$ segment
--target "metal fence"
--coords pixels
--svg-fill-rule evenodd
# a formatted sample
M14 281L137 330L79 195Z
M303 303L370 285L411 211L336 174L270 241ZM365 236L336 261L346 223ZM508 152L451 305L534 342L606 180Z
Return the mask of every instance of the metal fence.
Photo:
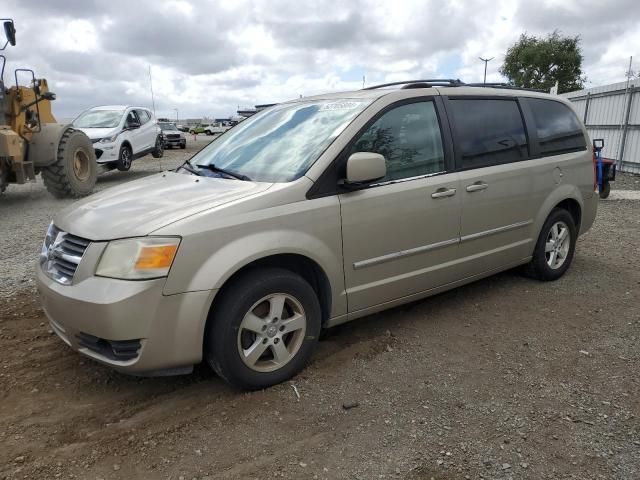
M623 82L562 94L573 103L578 114L583 120L591 139L603 138L605 142L603 157L615 159L619 170L635 173L640 173L640 79L629 82Z

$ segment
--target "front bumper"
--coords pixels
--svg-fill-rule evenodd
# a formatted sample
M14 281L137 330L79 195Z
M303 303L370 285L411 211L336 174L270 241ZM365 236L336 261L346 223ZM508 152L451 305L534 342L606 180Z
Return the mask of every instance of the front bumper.
M182 144L186 144L186 139L182 138L166 138L165 136L164 141L165 145L176 146L178 146Z
M117 143L103 143L97 142L92 145L94 145L94 149L96 156L97 163L108 163L117 161L119 157L119 149Z
M37 266L37 284L43 308L52 328L61 339L74 350L125 373L144 374L190 366L201 361L205 323L215 291L201 291L170 295L162 295L165 279L142 281L127 281L91 276L69 286L62 285L51 279ZM126 349L128 355L119 355L122 348Z

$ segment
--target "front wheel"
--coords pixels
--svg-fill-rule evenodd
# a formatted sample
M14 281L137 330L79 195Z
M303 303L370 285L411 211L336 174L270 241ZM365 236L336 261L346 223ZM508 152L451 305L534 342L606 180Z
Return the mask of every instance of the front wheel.
M118 162L116 168L120 171L128 171L131 166L133 158L132 151L130 147L126 145L122 145L120 149Z
M563 209L557 208L552 211L543 226L537 242L532 259L525 268L528 275L541 281L552 281L561 277L570 266L574 254L577 237L577 231L574 219L570 213Z
M180 148L182 149L186 149L186 142L184 142L180 144Z
M95 186L97 175L97 166L94 148L88 137L81 131L68 128L62 136L57 149L55 162L42 170L42 175L45 186L49 192L58 198L78 198L90 194Z
M225 380L238 388L250 390L262 389L285 381L300 371L308 362L317 343L321 327L321 314L319 301L314 290L301 276L284 269L272 268L251 271L238 278L222 293L223 297L215 304L208 321L204 349L207 362Z
M611 189L609 181L604 181L603 183L603 187L599 192L599 196L601 199L605 199L609 197L610 193L610 189Z
M164 152L164 144L163 139L159 135L156 139L154 150L152 152L152 156L155 158L160 158L163 156Z

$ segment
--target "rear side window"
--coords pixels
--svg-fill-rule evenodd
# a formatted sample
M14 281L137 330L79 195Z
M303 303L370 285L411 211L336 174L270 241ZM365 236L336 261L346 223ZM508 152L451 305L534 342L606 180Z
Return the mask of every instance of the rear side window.
M534 118L540 149L541 155L551 155L586 149L586 143L580 123L572 110L561 102L551 100L528 98L527 101L529 104Z
M407 104L396 107L386 112L371 125L354 143L350 153L361 152L372 152L382 154L386 160L387 174L381 182L403 179L441 172L445 170L442 139L435 107L433 101L426 101Z
M515 100L507 99L450 99L451 115L454 123L461 164L462 169L478 168L523 160L529 156L526 132L519 107Z

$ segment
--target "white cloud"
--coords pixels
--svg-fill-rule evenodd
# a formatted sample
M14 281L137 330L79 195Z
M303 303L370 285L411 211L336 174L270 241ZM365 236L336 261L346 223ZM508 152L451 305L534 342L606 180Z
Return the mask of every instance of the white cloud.
M176 107L182 116L223 116L233 114L237 108L329 91L361 88L364 74L368 84L436 76L460 78L464 81L481 81L484 67L478 56L496 57L488 64L487 81L503 81L498 72L507 49L524 32L543 36L557 28L567 35L580 35L585 58L584 70L591 85L623 80L629 55L640 55L640 4L635 0L613 0L606 2L591 0L475 0L471 1L433 0L322 0L220 1L162 0L83 0L35 1L5 0L4 14L16 20L18 46L4 52L10 60L8 67L33 67L59 96L53 108L60 117L70 117L90 106L102 103L130 103L150 105L148 69L151 64L158 115L174 116Z

